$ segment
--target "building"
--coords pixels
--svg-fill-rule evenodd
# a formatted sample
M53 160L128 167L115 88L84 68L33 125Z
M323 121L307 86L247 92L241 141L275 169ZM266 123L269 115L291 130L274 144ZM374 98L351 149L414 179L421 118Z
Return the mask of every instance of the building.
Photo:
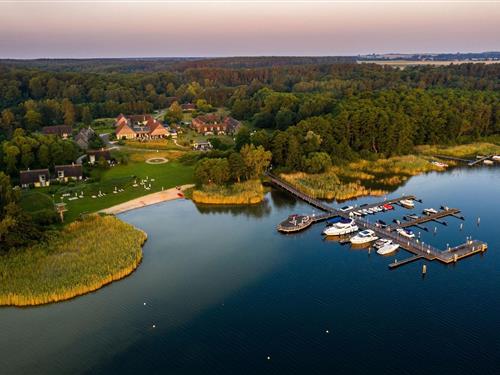
M38 187L44 187L50 185L50 175L48 169L40 169L30 170L20 171L20 183L23 188L26 188L31 186Z
M235 134L241 126L240 122L231 117L227 116L223 116L216 114L207 114L196 117L192 120L191 127L196 131L201 134L207 135L216 134Z
M58 125L54 126L47 126L42 128L42 133L45 135L55 135L63 139L68 139L72 134L72 128L71 126L63 125Z
M91 150L87 151L87 157L88 163L93 165L101 159L103 159L110 163L112 159L111 154L109 150L102 149L100 150Z
M115 132L117 139L139 139L143 140L163 138L167 137L169 133L166 127L150 115L135 115L125 116L121 114L117 117L115 124L116 128Z
M212 144L208 141L204 142L197 142L193 143L193 150L198 151L208 151L212 149L214 149L213 148Z
M89 146L89 142L91 139L95 134L95 133L91 127L87 127L89 128L82 128L79 133L75 136L74 140L78 145L81 149L86 150Z
M55 168L56 179L61 182L67 182L71 180L75 181L82 180L83 176L83 169L81 164L76 164L74 163L70 165L56 165Z
M181 107L184 112L192 112L196 110L196 105L192 103L183 103L185 104L181 104Z

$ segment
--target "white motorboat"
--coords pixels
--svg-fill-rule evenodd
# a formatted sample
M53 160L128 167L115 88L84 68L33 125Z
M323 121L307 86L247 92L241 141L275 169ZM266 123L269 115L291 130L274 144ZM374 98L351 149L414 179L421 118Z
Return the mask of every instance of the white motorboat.
M492 165L495 163L491 160L485 160L484 159L483 164L488 165Z
M344 212L349 211L355 208L352 206L345 206L339 209L339 210Z
M415 205L413 200L409 199L403 199L399 202L403 207L408 208L414 208Z
M491 160L500 161L500 155L493 155L492 158L493 159Z
M437 161L432 161L434 162L430 162L434 165L441 168L447 168L448 166L448 164Z
M374 243L373 247L376 249L378 249L388 244L391 244L392 242L392 240L381 238Z
M377 250L377 253L381 255L385 255L389 254L393 252L399 248L399 244L396 244L390 243L383 246Z
M323 232L324 235L330 236L334 236L343 235L355 232L359 230L359 229L354 220L344 219L339 222L327 227Z
M360 232L355 236L350 239L351 244L364 244L377 240L378 238L375 234L375 232L371 230L365 230Z
M410 230L402 228L400 228L396 230L397 232L398 233L403 236L409 238L414 238L415 236L415 234Z
M429 215L436 214L438 211L436 209L432 208L427 208L423 210L423 214Z

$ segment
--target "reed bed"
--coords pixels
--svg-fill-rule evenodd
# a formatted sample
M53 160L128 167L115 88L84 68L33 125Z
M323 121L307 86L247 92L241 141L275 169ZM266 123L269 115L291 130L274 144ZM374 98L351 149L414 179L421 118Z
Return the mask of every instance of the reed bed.
M137 268L142 258L142 246L147 239L147 234L112 216L90 215L83 220L71 223L46 244L39 244L30 248L17 250L0 256L0 305L22 306L37 305L61 301L94 291L111 282L124 278Z
M420 153L424 155L444 155L454 157L465 158L469 158L473 159L477 155L483 155L500 154L500 145L492 143L484 142L477 142L468 144L455 146L437 146L425 145L416 147L416 150Z
M264 198L264 189L261 182L258 180L250 180L240 183L236 183L228 186L210 185L205 185L200 188L193 191L192 194L192 200L197 203L210 204L234 205L245 204L254 204L262 202Z
M405 182L409 177L428 172L442 170L429 162L426 158L413 155L408 155L373 161L363 160L353 162L345 166L335 166L325 173L317 174L296 173L290 174L283 174L282 177L297 188L316 198L325 199L333 199L341 201L363 196L372 195L378 196L386 194L391 190Z

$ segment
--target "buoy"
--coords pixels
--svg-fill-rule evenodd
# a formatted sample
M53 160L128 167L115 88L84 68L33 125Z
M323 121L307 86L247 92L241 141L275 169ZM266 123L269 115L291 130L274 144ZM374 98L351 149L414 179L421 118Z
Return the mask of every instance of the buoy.
M481 224L480 223L480 217L478 217L477 220L477 225Z
M270 360L272 358L269 356L267 356L267 360Z
M324 331L328 334L329 334L329 330Z
M146 306L146 302L144 302L143 305Z
M426 274L426 271L427 269L425 264L423 264L422 269L422 274Z
M434 229L434 233L438 232L437 231L437 227L435 225Z
M156 325L154 323L152 327L155 328L156 328Z
M463 223L460 223L460 230L464 229L463 228Z

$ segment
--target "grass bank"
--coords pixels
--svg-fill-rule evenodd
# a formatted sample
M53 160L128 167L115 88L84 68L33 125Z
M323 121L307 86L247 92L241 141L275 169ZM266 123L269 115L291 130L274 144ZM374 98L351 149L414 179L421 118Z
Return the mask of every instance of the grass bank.
M227 186L209 185L205 185L198 189L193 190L191 196L193 201L197 203L210 204L223 204L232 205L241 204L243 205L260 203L264 198L264 189L260 180L251 180L241 183L237 183Z
M22 249L0 256L0 305L26 306L43 304L65 300L94 291L107 284L125 277L136 269L142 258L142 246L146 239L145 233L111 216L101 217L97 215L91 215L85 219L68 225L47 244L40 244L27 249Z
M486 142L477 142L468 144L453 146L436 146L427 145L417 146L416 149L420 154L432 156L433 155L442 155L454 157L470 159L474 159L478 155L483 155L500 154L500 145L492 143Z
M393 190L412 176L440 169L429 162L426 158L412 155L408 155L373 161L363 160L351 163L345 166L337 166L330 168L327 172L319 174L308 174L304 173L282 174L281 177L302 191L316 198L323 199L333 199L341 201L368 195L383 195Z

